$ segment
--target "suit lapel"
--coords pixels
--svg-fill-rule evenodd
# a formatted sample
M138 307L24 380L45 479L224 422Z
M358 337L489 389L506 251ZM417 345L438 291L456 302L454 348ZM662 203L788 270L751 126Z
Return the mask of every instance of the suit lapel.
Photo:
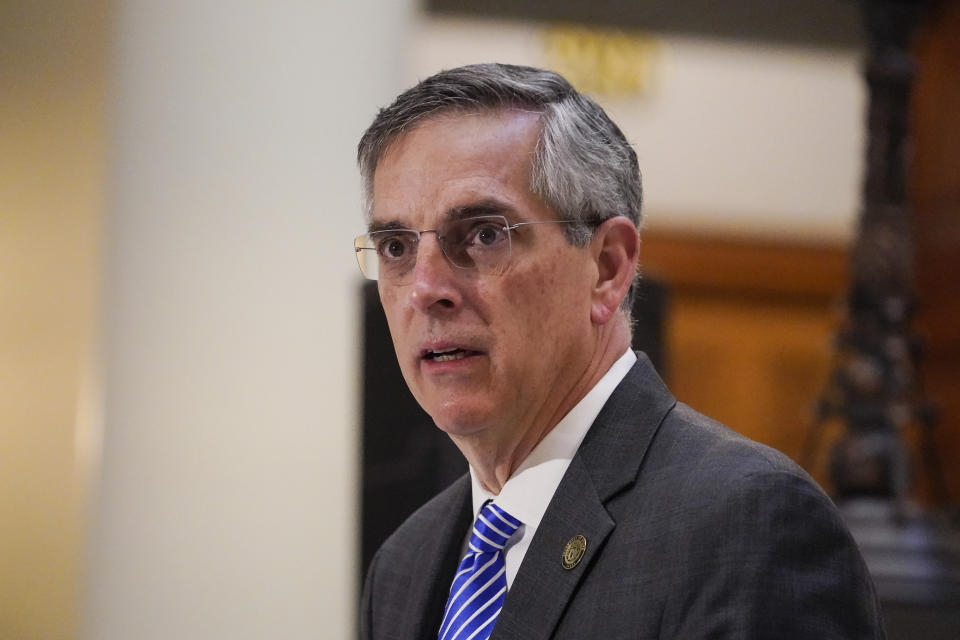
M558 491L546 512L528 549L493 631L491 640L523 639L548 637L561 615L581 578L587 570L615 525L596 494L582 461L574 458L562 482L563 492ZM580 534L586 539L587 547L581 560L572 570L563 569L564 549L570 539Z
M550 637L582 578L603 549L604 543L616 526L605 506L607 500L622 489L636 482L645 453L664 417L676 403L644 354L639 353L637 362L611 396L593 424L553 496L522 563L490 640L515 640ZM561 565L568 540L580 534L586 539L586 549L578 565L568 570Z
M469 476L464 476L447 490L450 494L449 498L432 505L438 512L437 517L425 519L436 525L421 532L419 554L411 554L409 590L404 599L408 604L401 619L396 621L396 637L424 639L436 638L440 622L452 579L460 559L464 537L472 519L472 512ZM452 512L456 517L449 517Z
M582 460L596 488L597 494L603 502L637 480L647 450L665 416L677 403L644 353L637 352L638 360L615 390L591 427L576 455Z

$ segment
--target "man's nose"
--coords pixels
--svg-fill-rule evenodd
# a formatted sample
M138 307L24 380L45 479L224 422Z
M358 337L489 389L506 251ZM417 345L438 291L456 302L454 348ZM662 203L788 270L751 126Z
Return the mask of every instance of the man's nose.
M413 273L413 279L410 292L411 302L417 309L426 313L458 306L461 299L457 284L456 269L445 256L435 232L422 234L418 247Z

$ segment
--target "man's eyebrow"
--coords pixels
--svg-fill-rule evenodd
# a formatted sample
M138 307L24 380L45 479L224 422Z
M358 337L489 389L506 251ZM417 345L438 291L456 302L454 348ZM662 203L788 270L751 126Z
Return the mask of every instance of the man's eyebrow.
M513 207L495 199L487 198L478 201L452 207L446 211L445 219L460 219L490 215L504 215L514 211ZM398 220L382 221L373 220L368 224L367 233L389 230L408 229L411 228Z
M489 215L503 215L507 212L513 211L512 207L500 201L489 198L466 204L453 207L447 211L447 217L451 219L459 219Z
M367 232L371 233L379 231L390 230L405 229L410 228L395 220L387 221L374 221L369 222Z

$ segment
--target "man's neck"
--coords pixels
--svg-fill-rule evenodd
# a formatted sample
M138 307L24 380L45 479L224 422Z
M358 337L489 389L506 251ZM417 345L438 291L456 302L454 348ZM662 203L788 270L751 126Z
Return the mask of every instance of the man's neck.
M496 496L513 473L541 441L563 418L597 383L630 346L630 331L625 317L622 322L611 323L617 326L606 326L610 331L600 331L593 357L584 364L583 373L557 403L548 407L541 407L538 414L530 417L527 428L519 430L488 429L468 436L450 436L466 458L483 488ZM512 434L513 438L502 439L503 433Z

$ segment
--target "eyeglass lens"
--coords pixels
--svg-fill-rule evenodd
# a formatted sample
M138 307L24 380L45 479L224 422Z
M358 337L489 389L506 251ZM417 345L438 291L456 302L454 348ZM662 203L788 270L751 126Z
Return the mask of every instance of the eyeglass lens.
M412 273L423 234L432 232L436 234L439 246L450 263L462 269L476 269L484 274L496 274L505 269L509 261L511 245L510 234L506 219L502 216L482 216L448 221L436 230L418 231L406 229L391 229L372 232L358 237L355 241L355 247L362 272L367 278L397 281L404 279Z

